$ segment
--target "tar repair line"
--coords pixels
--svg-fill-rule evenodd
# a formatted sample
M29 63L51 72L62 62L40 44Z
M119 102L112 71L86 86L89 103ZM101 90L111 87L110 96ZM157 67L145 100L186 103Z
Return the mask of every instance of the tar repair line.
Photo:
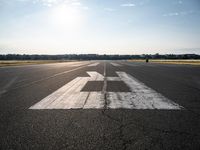
M106 64L104 61L104 75L103 73L104 77L103 76L104 83L102 91L102 98L104 101L104 109L106 109L108 105L107 92L107 85L106 72Z
M183 107L172 101L168 99L159 93L150 88L130 75L124 72L116 72L119 77L106 77L104 71L104 76L96 72L92 71L88 71L89 77L78 77L73 80L51 94L34 105L28 109L81 109L79 108L86 109L104 109L102 108L114 109L118 108L133 109L173 109L178 110L183 108ZM115 79L125 82L132 92L106 92L107 81L115 81ZM81 91L88 81L104 81L104 89L100 92L83 92ZM105 102L109 100L109 104ZM105 98L106 95L106 100Z

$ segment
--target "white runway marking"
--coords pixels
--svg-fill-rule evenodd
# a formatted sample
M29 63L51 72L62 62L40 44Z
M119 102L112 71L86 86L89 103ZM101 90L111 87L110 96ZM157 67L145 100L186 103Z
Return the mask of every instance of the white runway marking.
M100 74L96 72L86 72L91 76L89 77L78 77L73 80L56 91L42 100L38 103L29 108L32 109L62 109L79 108L83 108L85 105L85 108L100 108L101 106L103 107L101 103L103 103L103 99L99 98L101 97L101 92L81 92L82 89L88 81L101 81L103 80L103 76Z
M71 67L76 67L81 66L87 64L84 62L75 62L68 65Z
M162 95L158 93L154 90L148 87L136 79L129 75L124 72L117 72L117 73L121 79L123 81L128 85L132 92L108 92L108 98L110 101L110 108L123 108L144 109L181 109L182 107L174 102L168 99Z
M9 87L13 85L11 84L14 84L16 81L18 77L16 77L12 78L3 88L0 88L0 96L1 98L2 94L6 93Z
M97 108L95 109L104 108L105 102L108 102L106 108L110 108L114 109L118 108L133 109L179 109L183 108L183 107L172 101L168 99L159 93L152 89L148 87L130 75L129 75L124 72L116 72L119 77L108 77L104 78L104 76L96 72L87 72L90 77L78 77L73 80L65 85L42 100L29 108L32 109L76 109L80 108L84 109ZM83 92L81 91L88 81L104 81L104 86L106 81L122 81L127 84L132 92L106 92L106 85L104 90L103 88L101 92ZM105 91L106 93L106 99L105 96Z
M72 64L74 65L70 65L70 67L77 67L82 65L84 64Z
M100 64L98 63L94 63L89 65L87 66L96 66Z
M121 67L122 65L115 63L110 63L114 66L117 67Z

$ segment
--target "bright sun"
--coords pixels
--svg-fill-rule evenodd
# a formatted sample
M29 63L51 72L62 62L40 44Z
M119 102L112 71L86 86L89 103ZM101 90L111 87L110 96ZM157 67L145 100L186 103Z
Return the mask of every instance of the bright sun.
M54 24L59 27L64 28L66 28L71 29L76 28L81 25L82 17L82 16L79 9L75 7L69 6L63 4L58 6L54 8L53 7L52 14L52 18L53 24Z

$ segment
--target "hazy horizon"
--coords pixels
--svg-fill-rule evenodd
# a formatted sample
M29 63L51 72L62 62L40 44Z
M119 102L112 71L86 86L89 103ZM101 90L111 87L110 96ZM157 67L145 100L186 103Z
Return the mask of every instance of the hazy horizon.
M110 0L24 0L0 0L0 54L121 54L153 54L157 53L162 54L192 54L190 53L200 54L200 0Z

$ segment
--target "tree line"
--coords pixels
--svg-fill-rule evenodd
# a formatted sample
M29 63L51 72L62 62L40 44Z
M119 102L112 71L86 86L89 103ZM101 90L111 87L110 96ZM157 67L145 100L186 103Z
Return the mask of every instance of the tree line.
M194 54L178 54L180 55L173 54L169 54L161 55L157 53L158 54L151 54L133 55L109 55L103 54L105 55L91 54L73 54L55 55L32 55L22 54L24 55L18 54L10 54L0 55L0 60L118 60L137 59L176 59L200 59L200 55Z

